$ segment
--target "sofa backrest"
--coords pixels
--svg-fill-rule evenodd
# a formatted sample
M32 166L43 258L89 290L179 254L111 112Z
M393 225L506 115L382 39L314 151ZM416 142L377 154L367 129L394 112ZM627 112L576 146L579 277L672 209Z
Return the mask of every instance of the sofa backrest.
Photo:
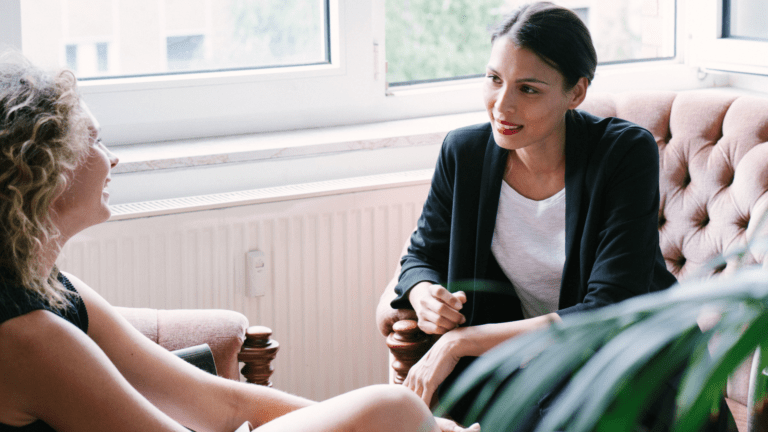
M669 270L681 280L693 275L708 276L715 273L729 273L739 265L734 258L712 270L703 271L715 255L730 253L756 235L766 235L768 223L759 224L768 206L768 98L741 95L715 90L699 90L682 92L656 92L592 93L579 108L601 117L616 116L637 123L652 133L659 147L660 159L660 203L659 226L661 248ZM742 258L741 265L760 263L768 267L768 253L753 249Z

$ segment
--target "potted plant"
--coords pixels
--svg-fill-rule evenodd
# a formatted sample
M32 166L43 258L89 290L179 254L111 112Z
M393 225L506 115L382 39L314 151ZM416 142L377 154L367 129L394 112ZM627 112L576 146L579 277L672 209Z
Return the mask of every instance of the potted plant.
M768 401L765 371L768 366L768 351L768 272L760 268L741 267L731 275L708 279L694 277L667 290L630 299L621 303L571 317L542 331L509 340L475 361L455 382L436 411L436 415L445 415L452 405L471 392L475 394L467 419L468 423L479 421L484 431L512 431L525 420L537 402L566 377L570 377L538 424L536 431L636 431L642 414L669 379L682 372L677 394L673 430L678 431L699 431L708 417L719 409L728 376L755 351L753 380L757 380L750 396L759 413ZM721 266L728 260L738 260L747 252L767 245L763 238L711 263L709 269ZM752 416L752 430L768 430L765 416ZM699 322L703 315L714 316L714 326L700 328Z

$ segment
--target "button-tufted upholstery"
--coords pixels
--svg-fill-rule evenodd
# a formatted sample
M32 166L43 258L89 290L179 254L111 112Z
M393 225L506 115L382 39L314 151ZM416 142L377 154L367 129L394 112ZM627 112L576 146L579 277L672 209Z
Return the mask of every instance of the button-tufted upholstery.
M767 230L758 225L768 206L768 98L745 96L712 90L685 92L643 92L612 94L591 94L579 108L599 116L614 116L632 121L648 129L659 144L660 162L660 204L659 223L660 245L669 270L680 280L700 274L714 256L728 252L746 244L747 240L757 235L766 235ZM728 402L740 426L745 423L750 360L730 378L727 391ZM742 258L741 265L760 264L768 267L767 253L752 250ZM703 276L734 271L738 264L732 259L726 265L704 272Z
M697 272L715 256L744 245L749 237L756 235L759 219L768 206L768 98L751 97L712 91L687 92L646 92L591 95L580 108L599 116L616 116L632 121L648 129L655 136L660 152L660 203L659 226L661 248L669 270L681 280ZM741 264L768 263L766 255L748 253ZM737 268L734 261L713 271L727 273Z

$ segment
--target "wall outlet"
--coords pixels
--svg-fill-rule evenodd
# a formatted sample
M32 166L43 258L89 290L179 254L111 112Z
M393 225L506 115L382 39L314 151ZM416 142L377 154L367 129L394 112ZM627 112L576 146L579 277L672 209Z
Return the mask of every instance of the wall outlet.
M246 260L246 295L249 297L259 297L265 295L268 281L267 276L267 264L264 252L257 250L247 252Z

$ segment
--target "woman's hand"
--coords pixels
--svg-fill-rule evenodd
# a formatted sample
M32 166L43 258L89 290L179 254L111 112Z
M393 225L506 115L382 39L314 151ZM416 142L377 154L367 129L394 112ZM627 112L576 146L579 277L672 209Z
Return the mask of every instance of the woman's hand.
M436 417L435 419L438 426L441 432L480 432L480 426L477 422L467 428L464 428L460 426L453 421L448 419L440 418Z
M443 335L417 363L412 366L403 384L405 386L413 391L429 406L437 388L453 370L463 354L458 351L467 341L462 338L468 328L458 328Z
M412 288L408 294L408 298L418 318L418 327L427 334L444 334L464 323L466 319L460 311L467 300L465 292L460 291L452 294L442 286L426 282L421 282Z

